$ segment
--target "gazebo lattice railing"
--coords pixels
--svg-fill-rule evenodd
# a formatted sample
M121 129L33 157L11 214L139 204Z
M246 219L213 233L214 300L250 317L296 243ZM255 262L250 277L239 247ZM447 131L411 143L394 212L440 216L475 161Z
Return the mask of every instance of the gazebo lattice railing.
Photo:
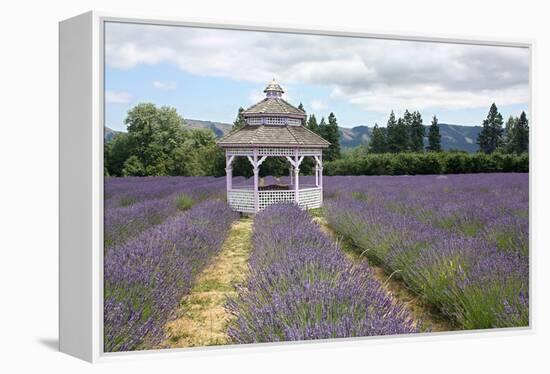
M305 209L321 208L323 202L322 171L322 151L313 149L298 149L280 148L276 149L262 148L243 148L239 149L228 149L226 153L226 178L228 203L236 210L245 213L255 213L276 202L293 202ZM259 170L262 163L269 157L282 157L286 158L290 165L289 170L290 184L288 189L262 189L259 185ZM246 156L253 168L253 186L232 186L232 165L236 156ZM312 156L315 160L315 185L300 185L299 180L300 165L306 156ZM293 157L287 154L294 153Z

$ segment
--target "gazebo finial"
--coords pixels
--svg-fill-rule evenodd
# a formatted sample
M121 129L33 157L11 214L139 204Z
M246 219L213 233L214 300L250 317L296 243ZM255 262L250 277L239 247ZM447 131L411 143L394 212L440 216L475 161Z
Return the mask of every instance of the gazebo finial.
M265 93L267 98L280 98L284 92L284 91L280 85L276 82L275 77L273 77L272 81L267 86L264 90Z

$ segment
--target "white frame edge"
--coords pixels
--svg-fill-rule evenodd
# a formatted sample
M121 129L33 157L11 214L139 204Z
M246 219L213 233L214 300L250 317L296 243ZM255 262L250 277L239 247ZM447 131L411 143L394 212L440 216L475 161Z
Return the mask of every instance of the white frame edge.
M222 21L211 19L188 19L169 17L141 17L91 11L59 23L59 231L59 351L90 362L108 362L141 358L208 355L224 352L239 353L268 350L275 346L282 350L294 350L313 345L327 347L326 343L337 342L342 345L351 346L356 343L367 344L384 344L405 341L412 337L421 341L440 341L450 337L461 339L482 336L524 335L533 333L533 253L532 249L533 195L533 126L530 132L530 325L526 328L508 328L488 330L474 330L453 332L311 341L256 344L242 346L236 345L114 353L103 353L103 182L104 68L104 22L115 22L244 30L402 40L527 48L530 52L529 119L533 119L533 58L535 44L533 40L499 40L492 38L421 35L417 34L405 36L384 31L380 32L343 28L306 27L294 25Z
M59 347L60 351L91 362L96 361L101 352L100 337L102 333L101 310L102 268L101 264L103 221L103 145L102 112L103 84L100 52L101 46L98 15L92 11L59 23L59 205Z

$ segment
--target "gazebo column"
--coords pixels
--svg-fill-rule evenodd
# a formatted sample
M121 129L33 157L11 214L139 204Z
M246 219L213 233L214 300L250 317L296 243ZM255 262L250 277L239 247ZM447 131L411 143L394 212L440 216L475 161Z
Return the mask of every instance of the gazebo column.
M319 171L319 183L320 193L320 197L321 207L323 203L323 171L322 160L322 156L323 155L319 156L319 167L318 165Z
M291 166L289 167L289 171L290 185L294 184L293 183L293 172L294 174L293 167Z
M267 156L263 156L258 160L258 149L254 148L253 152L253 156L246 156L253 167L254 181L253 199L254 201L254 212L257 213L259 212L259 169L260 165L264 162Z
M258 190L259 184L259 171L257 155L257 148L254 148L253 158L253 162L254 184L254 209L255 213L259 213L259 194Z
M232 163L234 159L234 156L226 156L226 169L225 167L226 175L226 189L228 193L232 188Z
M315 167L315 186L318 187L319 185L319 166L316 160Z

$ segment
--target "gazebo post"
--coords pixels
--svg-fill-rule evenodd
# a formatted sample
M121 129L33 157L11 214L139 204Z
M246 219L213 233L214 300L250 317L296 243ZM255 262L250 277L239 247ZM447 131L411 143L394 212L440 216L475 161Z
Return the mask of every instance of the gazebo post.
M227 156L227 151L226 154L226 169L225 167L226 175L226 189L228 193L232 188L232 162L234 158L234 156Z
M255 213L259 213L259 194L258 190L259 182L259 171L258 162L257 155L258 157L258 152L257 148L254 148L253 153L253 161L254 185L254 209Z
M294 184L293 183L293 175L294 171L293 170L293 166L291 166L293 165L289 166L289 171L290 185Z
M295 179L294 183L295 189L295 201L298 206L299 204L299 167L298 150L296 147L295 151L295 155L294 160L295 164L294 169Z
M322 194L323 186L323 175L322 156L322 152L321 155L319 157L319 186L321 190L320 199L321 203L321 207L323 203L323 192Z
M317 160L315 160L315 186L318 187L319 187L319 166Z

